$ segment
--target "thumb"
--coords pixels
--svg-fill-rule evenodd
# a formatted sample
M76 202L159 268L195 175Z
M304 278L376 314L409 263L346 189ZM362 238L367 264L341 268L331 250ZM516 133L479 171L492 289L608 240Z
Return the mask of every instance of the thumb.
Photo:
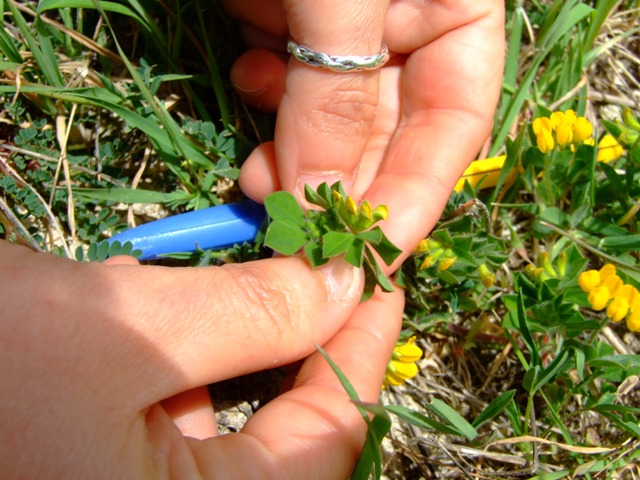
M348 191L354 183L362 153L374 120L378 101L379 71L334 72L323 68L315 68L301 62L292 56L289 62L284 95L278 111L275 138L275 150L281 187L303 197L305 182L314 187L325 181L330 183L340 180ZM284 4L291 38L298 44L329 55L369 56L380 53L385 17L390 0L319 0L285 0Z

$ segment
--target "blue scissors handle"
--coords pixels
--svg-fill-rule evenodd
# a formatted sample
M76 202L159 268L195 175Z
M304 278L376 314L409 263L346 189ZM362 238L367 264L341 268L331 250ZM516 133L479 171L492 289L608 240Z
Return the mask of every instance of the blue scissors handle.
M181 214L144 224L116 235L108 241L112 242L117 241L121 243L131 242L134 250L138 249L142 251L141 260L151 260L170 253L194 252L198 249L220 249L254 240L266 216L264 206L248 200L239 203L227 204Z

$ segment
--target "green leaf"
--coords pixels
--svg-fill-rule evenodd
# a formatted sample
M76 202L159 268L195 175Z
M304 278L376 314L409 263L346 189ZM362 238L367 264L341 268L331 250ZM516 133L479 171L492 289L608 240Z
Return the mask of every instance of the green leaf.
M376 412L374 418L370 420L366 409L362 406L357 392L347 377L338 366L330 357L326 351L319 346L315 346L328 363L338 378L341 384L353 402L367 425L367 440L354 474L352 478L362 479L363 480L367 479L373 468L377 479L381 476L382 464L380 447L383 439L391 426L391 420L385 413Z
M302 209L293 195L289 192L279 191L267 196L264 201L265 208L270 217L274 220L304 228L306 218Z
M379 227L375 227L371 230L379 230L382 239L375 243L370 244L380 256L386 265L391 265L398 257L403 251L397 247L385 236L383 231Z
M311 204L319 206L325 210L329 208L330 204L318 193L311 187L307 184L305 184L305 199Z
M376 413L369 426L367 433L366 441L355 469L351 476L351 480L368 480L372 474L377 479L381 478L382 469L381 444L383 439L390 429L392 424L389 416L385 411L384 416Z
M293 255L303 247L308 240L307 233L299 227L295 225L281 221L275 221L270 224L267 231L265 239L265 245L279 253L286 255Z
M49 10L68 8L81 9L96 9L93 0L41 0L38 4L38 12L39 14ZM145 27L148 29L147 23L133 11L125 6L114 2L100 1L101 7L106 11L120 14L128 16L136 20L140 25Z
M537 366L541 365L541 360L540 355L532 335L529 329L524 304L524 296L521 289L519 289L518 294L517 313L518 327L523 340L529 349L531 356L532 363Z
M322 253L322 247L314 241L309 241L304 247L304 252L311 264L314 268L318 267L327 263L329 259L324 257Z
M386 292L390 292L394 291L393 286L380 267L372 253L367 249L365 254L367 259L367 263L371 266L376 279L382 290Z
M476 429L488 421L494 418L503 411L515 396L516 390L515 389L504 392L497 397L473 420L472 425Z
M539 365L535 365L527 370L523 379L523 388L531 393L535 393L535 388L541 367Z
M359 268L362 266L365 243L360 238L355 238L353 243L346 253L344 258L347 262L355 267Z
M397 405L388 405L384 407L390 412L397 416L408 423L422 429L429 430L436 430L442 433L452 435L457 435L461 434L458 430L449 426L436 421L420 413L403 406Z
M565 365L569 359L571 355L571 350L563 350L541 373L536 380L535 384L533 387L533 392L537 391L552 380L556 375Z
M330 206L333 206L334 202L333 201L333 195L331 189L326 182L324 182L318 186L317 191L318 195Z
M349 232L339 232L331 231L322 236L322 249L324 257L332 257L344 253L351 248L356 238L355 235Z
M441 418L447 421L463 435L469 440L473 440L478 434L475 428L468 422L457 412L452 408L442 401L438 399L434 399L431 403L426 406L433 412Z
M625 235L608 237L604 238L599 242L599 246L602 248L625 251L636 251L640 250L640 234L628 234L630 235Z

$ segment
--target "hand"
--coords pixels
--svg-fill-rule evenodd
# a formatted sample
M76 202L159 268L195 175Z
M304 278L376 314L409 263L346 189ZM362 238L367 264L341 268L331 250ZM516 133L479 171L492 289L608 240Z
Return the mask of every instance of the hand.
M322 344L367 401L376 401L388 358L398 333L403 301L400 292L357 306L362 286L361 273L343 263L331 262L328 267L311 271L304 260L295 257L270 259L246 264L203 268L171 268L136 265L132 258L110 259L110 265L80 264L0 241L0 294L2 309L0 320L0 470L3 478L168 478L343 478L349 474L364 442L364 423L325 361L315 351L314 344ZM203 385L295 361L307 356L292 388L256 413L241 432L218 437L213 412Z
M483 1L441 0L422 2L403 0L321 0L223 0L227 12L241 21L247 45L253 48L237 61L231 77L244 99L265 109L278 109L275 143L261 145L246 162L241 175L241 186L250 197L259 200L276 188L300 193L303 185L341 180L351 196L365 198L375 205L385 203L391 212L384 229L393 242L408 251L434 227L461 173L478 152L489 133L501 83L504 51L504 4L498 0ZM364 55L378 52L383 41L392 52L392 60L379 72L338 73L312 68L292 59L285 63L284 47L289 34L297 42L324 53Z

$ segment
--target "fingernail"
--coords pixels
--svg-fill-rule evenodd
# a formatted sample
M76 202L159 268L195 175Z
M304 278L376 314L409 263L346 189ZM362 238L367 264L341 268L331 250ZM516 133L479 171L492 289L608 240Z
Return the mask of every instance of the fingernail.
M268 90L268 86L261 86L257 88L249 89L251 88L244 88L240 86L236 83L232 83L233 87L239 92L247 96L253 97L257 97L263 94Z
M327 264L320 268L324 275L327 288L329 302L340 303L351 303L356 301L360 298L362 291L362 284L363 282L361 269L354 267L342 259L335 258L329 261Z

